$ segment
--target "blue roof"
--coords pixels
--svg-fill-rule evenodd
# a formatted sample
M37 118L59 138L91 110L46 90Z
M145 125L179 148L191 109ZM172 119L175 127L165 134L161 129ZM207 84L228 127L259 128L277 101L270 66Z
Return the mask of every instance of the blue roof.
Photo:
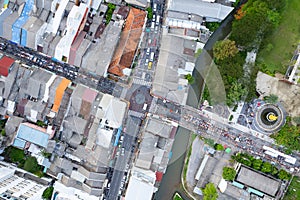
M244 187L244 185L240 183L233 181L232 184L237 187L241 189L245 188Z
M46 133L28 126L25 124L20 124L17 134L17 138L22 139L24 140L45 148L47 147L49 136L50 135Z
M264 193L263 193L259 191L249 187L248 190L249 193L252 193L257 195L261 197L264 196Z
M15 22L12 27L12 41L13 41L19 44L21 41L21 29L24 24L25 24L29 17L29 15L31 11L33 8L34 0L26 0L25 6L24 7L20 16Z
M26 141L23 140L18 138L15 138L14 143L13 141L13 146L20 148L24 149L23 148L25 147Z

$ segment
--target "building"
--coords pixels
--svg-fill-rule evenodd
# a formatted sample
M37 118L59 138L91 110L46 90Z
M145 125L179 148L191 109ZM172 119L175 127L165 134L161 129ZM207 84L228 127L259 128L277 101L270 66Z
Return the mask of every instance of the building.
M15 60L9 57L5 56L4 55L1 59L0 57L0 75L3 76L7 77L13 64L14 64Z
M168 34L166 28L164 30L161 42L161 46L155 75L151 92L155 96L161 97L180 104L185 105L187 99L188 87L188 81L183 77L187 74L192 74L194 67L196 46L196 41L184 39L184 38Z
M50 128L46 129L33 124L27 123L21 123L18 129L14 140L12 145L14 146L22 149L27 148L32 144L36 145L39 147L43 148L47 148L48 142L53 136L54 135L54 131Z
M205 18L205 21L212 22L220 22L225 19L228 14L233 10L233 7L226 6L218 3L212 3L201 0L172 0L168 2L167 9L168 10L177 12L182 13L194 14Z
M110 22L108 25L105 29L97 43L92 43L87 50L83 58L82 59L82 68L84 68L88 70L88 71L101 76L106 76L108 68L113 56L115 50L118 43L120 34L121 32L122 24L114 23Z
M110 157L113 146L113 135L116 134L117 130L122 124L123 119L125 115L127 104L110 95L100 93L97 91L82 85L78 84L74 89L70 97L68 108L64 117L60 131L61 131L61 140L66 142L69 146L61 156L55 158L47 172L55 176L67 187L73 187L82 190L91 195L99 197L103 194L103 188L106 177L106 173L108 169Z
M99 197L94 196L82 191L77 189L73 187L67 187L59 182L56 182L54 183L53 200L80 200L84 199L93 200L99 200ZM55 195L55 199L54 197Z
M146 12L132 7L129 12L128 16L127 16L125 25L122 32L117 48L114 53L114 55L109 66L108 72L111 74L121 77L128 73L124 72L129 69L130 69L135 55L136 50L139 44L141 35L143 31L143 27L146 19Z
M276 197L278 194L279 190L281 186L281 182L262 173L258 172L244 166L241 166L237 174L235 181L241 184L242 188L243 188L247 187L247 191L254 194L259 196L262 197L265 195L271 196L272 197Z
M46 186L51 182L48 180L44 179L40 179L33 175L32 175L25 171L18 168L16 168L4 162L0 162L0 199L6 200L13 199L40 200L44 190L48 187Z
M128 187L125 195L125 199L131 200L132 199L152 199L153 192L156 192L162 179L163 175L165 172L170 159L172 155L171 149L173 144L177 128L177 124L174 123L153 118L147 118L144 131L143 131L139 150L136 156L136 160L133 167L131 171Z
M148 4L148 0L125 0L126 3L134 5L139 7L146 8Z
M74 40L77 35L81 25L82 24L85 17L86 17L87 11L88 8L86 4L81 3L79 6L74 5L69 13L67 18L66 25L62 38L57 45L55 50L55 54L54 57L61 61L68 62L71 46Z
M147 200L151 200L152 198L153 192L155 191L153 185L148 183L137 177L133 176L131 176L129 180L129 183L127 188L127 192L125 198L125 200L141 200L139 199Z

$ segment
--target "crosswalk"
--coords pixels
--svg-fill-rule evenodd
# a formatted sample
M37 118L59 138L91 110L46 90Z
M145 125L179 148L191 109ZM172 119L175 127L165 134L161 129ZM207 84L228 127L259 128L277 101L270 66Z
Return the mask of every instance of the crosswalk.
M152 84L153 83L137 78L133 78L133 83L146 86L150 87Z

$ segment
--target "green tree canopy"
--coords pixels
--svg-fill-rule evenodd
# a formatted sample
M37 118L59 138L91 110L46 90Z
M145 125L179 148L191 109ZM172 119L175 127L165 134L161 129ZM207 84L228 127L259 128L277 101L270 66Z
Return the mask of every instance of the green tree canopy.
M40 170L40 166L39 166L37 161L35 157L31 157L31 156L27 158L24 164L24 170L29 171L27 172L35 173Z
M274 104L278 102L278 96L277 96L273 94L268 95L270 96L265 96L264 99L265 102L269 103Z
M264 162L262 165L261 170L262 172L267 173L271 173L273 168L272 169L272 165L268 162Z
M153 11L151 7L147 7L146 9L147 13L147 17L148 19L152 19L153 17Z
M217 200L218 196L218 193L213 183L208 183L203 190L203 200Z
M222 177L226 180L233 181L236 175L236 172L233 168L229 167L224 167L223 170Z
M240 18L234 21L232 27L232 32L230 38L235 41L238 45L243 46L246 50L250 50L254 49L258 47L262 38L264 38L265 34L269 33L279 24L280 16L277 11L271 8L268 3L264 2L264 0L249 0L242 9L245 14Z
M216 42L213 48L213 54L215 59L218 60L223 60L227 58L231 58L235 56L238 52L238 48L236 46L235 41L232 41L228 39L227 39L220 41Z
M25 156L24 151L11 146L12 147L8 147L7 149L9 157L12 162L19 162L23 160L24 160Z
M215 150L219 151L223 151L224 149L223 145L219 144L215 144L215 147L214 145Z
M49 186L51 187L47 187L44 191L42 195L42 198L45 200L50 200L52 196L54 188L52 187L54 186Z
M289 173L282 169L280 169L278 174L278 178L282 180L288 180L292 177L291 176Z
M276 143L283 145L288 148L292 150L295 150L300 151L300 127L294 126L291 122L291 118L289 117L286 118L286 123L277 134L272 134L271 137L275 139Z
M232 84L228 90L227 93L226 97L227 97L226 101L227 105L231 106L238 102L241 98L242 96L243 98L244 94L245 96L247 91L246 90L242 84L236 81L233 81Z

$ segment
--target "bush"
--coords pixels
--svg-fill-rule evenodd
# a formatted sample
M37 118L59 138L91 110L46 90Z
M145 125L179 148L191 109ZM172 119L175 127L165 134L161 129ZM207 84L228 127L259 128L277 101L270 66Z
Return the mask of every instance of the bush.
M54 188L52 187L54 186L49 186L51 187L47 187L44 191L42 195L42 198L45 200L50 200L52 196Z
M225 180L232 181L233 181L236 175L236 172L233 168L229 167L224 167L223 170L222 176Z
M223 151L224 149L223 145L219 144L215 144L215 147L214 145L215 150L219 151Z

